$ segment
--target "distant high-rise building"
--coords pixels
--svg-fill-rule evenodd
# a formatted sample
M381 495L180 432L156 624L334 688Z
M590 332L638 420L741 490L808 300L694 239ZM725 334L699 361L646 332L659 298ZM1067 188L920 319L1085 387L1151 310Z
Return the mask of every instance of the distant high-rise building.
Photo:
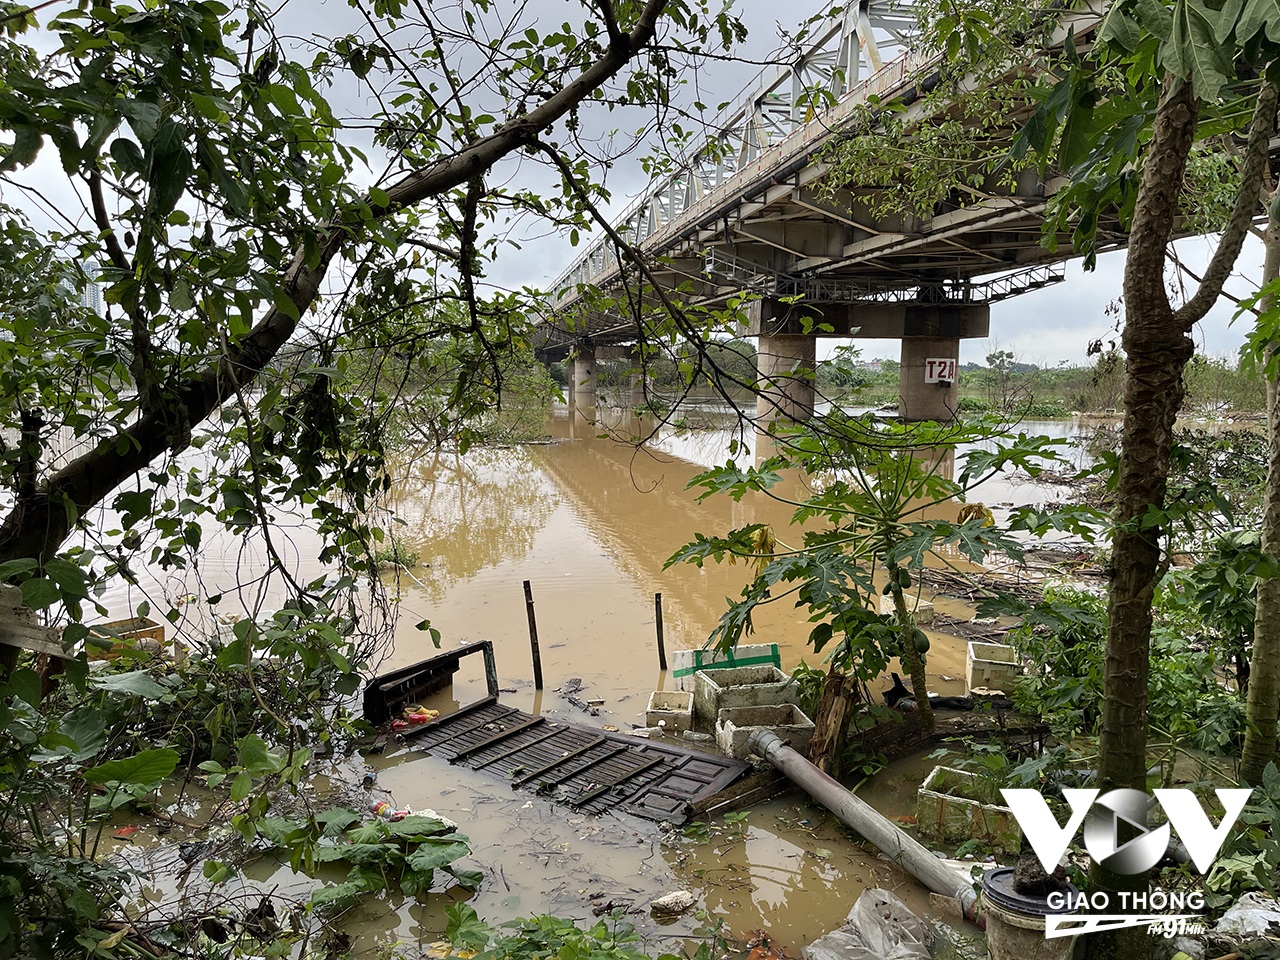
M102 295L100 286L94 281L90 280L85 286L80 294L81 298L81 304L91 309L96 313L101 313L102 309Z
M59 283L60 287L68 293L78 298L79 305L90 309L99 314L102 312L102 296L101 287L92 279L88 279L77 289L71 282L64 280ZM92 268L86 268L85 272L90 277L96 276L96 271Z

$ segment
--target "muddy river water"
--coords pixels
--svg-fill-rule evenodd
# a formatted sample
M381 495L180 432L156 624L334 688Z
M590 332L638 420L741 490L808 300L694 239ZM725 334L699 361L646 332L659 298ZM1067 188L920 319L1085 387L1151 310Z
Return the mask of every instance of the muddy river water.
M397 535L420 563L385 579L399 595L395 647L382 669L413 663L435 652L417 622L428 617L447 647L484 638L493 641L505 704L587 725L642 726L648 694L672 685L658 665L653 595L662 593L668 650L700 647L750 575L744 565L663 566L668 557L697 532L716 533L750 522L769 522L785 542L790 509L763 498L715 496L699 504L685 485L704 467L727 460L731 430L662 431L644 451L605 437L578 412L559 407L549 417L552 443L405 458L398 466L392 508L404 521ZM349 760L332 772L333 782L350 784L374 773L373 799L387 797L400 807L430 808L459 822L487 879L474 895L456 888L418 901L379 900L344 919L360 953L371 956L392 943L430 943L445 930L444 906L466 896L482 917L494 921L549 912L588 921L607 907L636 910L628 919L666 950L720 919L739 938L761 929L792 953L842 922L860 891L869 884L892 888L917 910L928 910L927 895L894 866L858 844L843 826L796 794L751 808L744 821L684 833L630 818L585 816L513 789L496 777L393 746L382 757ZM757 612L755 641L778 643L786 671L803 660L817 664L805 641L812 625L787 601ZM914 814L914 790L935 762L916 757L860 787L860 794L888 814ZM934 634L929 663L933 690L963 693L964 642ZM699 910L661 927L648 915L647 902L655 896L683 888L697 894ZM437 706L446 708L480 699L486 692L479 658L471 657ZM533 586L546 690L535 692L522 586L526 579ZM260 862L239 882L303 894L310 881ZM1043 501L1053 493L1030 485L998 480L979 498L988 503ZM555 689L571 677L582 681L581 697L602 701L597 717L570 705ZM301 572L310 574L305 530L289 545ZM1070 423L1028 425L1063 437L1078 429ZM231 579L245 558L233 554L221 574ZM966 618L972 611L943 601L939 611ZM205 590L219 589L217 567L205 570ZM123 615L132 598L122 594L107 599ZM329 781L322 776L311 786L323 794Z

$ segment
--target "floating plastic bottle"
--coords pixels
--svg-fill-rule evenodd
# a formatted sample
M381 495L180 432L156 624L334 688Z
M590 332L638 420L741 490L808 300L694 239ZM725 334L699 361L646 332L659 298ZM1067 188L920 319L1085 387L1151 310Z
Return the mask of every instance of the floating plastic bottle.
M371 809L374 814L384 821L393 822L405 819L411 812L407 810L395 810L388 801L378 801L372 805Z

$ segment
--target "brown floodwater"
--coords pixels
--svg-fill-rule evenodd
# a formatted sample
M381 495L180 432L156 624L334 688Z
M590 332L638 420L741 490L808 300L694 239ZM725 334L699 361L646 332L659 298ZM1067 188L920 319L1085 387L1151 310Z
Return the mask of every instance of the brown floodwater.
M681 431L664 427L643 450L607 436L578 412L560 408L548 420L552 443L406 456L396 464L390 510L401 519L395 534L420 562L383 578L394 597L394 646L382 669L414 663L434 652L429 637L414 625L429 618L446 647L481 639L493 641L504 702L524 710L596 726L642 726L648 694L672 685L658 665L653 595L662 593L667 650L701 647L752 574L746 565L665 566L667 559L698 532L713 534L752 522L770 523L783 544L800 541L789 523L792 508L763 496L697 498L686 486L702 469L727 460L731 429ZM451 889L418 901L374 899L343 920L362 955L372 956L391 943L427 943L441 938L447 904L465 896L491 922L547 912L589 921L606 907L625 910L647 937L689 941L720 920L738 938L761 929L792 952L841 923L861 890L872 884L894 890L919 912L928 910L927 894L893 865L866 848L824 811L795 795L754 807L740 824L716 823L690 834L614 815L594 819L519 792L496 778L402 748L381 756L350 761L308 785L317 797L343 794L369 770L377 776L370 799L391 798L397 807L430 808L457 821L472 843L472 863L487 875L477 893ZM144 585L110 592L104 600L116 616L126 616L143 595L158 600L226 593L222 608L267 609L279 603L284 585L274 581L236 590L263 555L261 542L246 545L211 531L199 574L141 580ZM818 665L806 641L812 626L789 598L758 609L752 641L778 643L786 671L804 660ZM933 761L918 760L882 774L862 789L888 813L911 813L915 787ZM931 687L941 693L963 693L965 642L932 632ZM320 575L317 539L303 520L287 518L276 545L302 578ZM448 710L483 697L485 688L478 657L467 659L451 690L427 703ZM310 882L269 861L255 864L238 883L304 895ZM698 896L698 910L661 926L647 911L649 899L680 888ZM532 583L546 690L535 692L522 582ZM1045 490L1000 480L981 494L991 504L1044 500ZM598 717L577 710L555 690L570 677L582 681L581 697L601 701ZM939 600L938 611L965 618L973 613L964 604ZM806 493L793 477L778 490L793 501ZM646 424L616 420L610 426L623 433L641 432ZM156 878L156 889L170 896L173 883ZM755 438L736 436L750 450Z

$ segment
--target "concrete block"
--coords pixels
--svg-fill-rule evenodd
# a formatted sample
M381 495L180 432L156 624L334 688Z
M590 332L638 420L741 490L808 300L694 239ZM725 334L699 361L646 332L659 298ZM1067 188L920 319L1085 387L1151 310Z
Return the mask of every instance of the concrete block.
M789 676L775 666L765 665L703 671L696 673L693 694L695 717L708 725L714 722L724 708L775 705L785 703L798 703L799 689Z
M719 712L716 727L717 744L722 753L740 759L746 759L750 754L748 747L749 738L756 730L763 729L768 730L789 743L791 747L802 754L806 753L814 732L814 724L795 704L787 703L779 705L725 708Z
M662 726L666 735L677 736L691 729L693 714L693 694L686 691L654 691L649 699L646 711L646 726L652 728Z
M1014 682L1021 672L1021 665L1013 647L1009 645L969 641L967 650L966 673L967 686L970 691L980 688L1008 693L1012 691Z

